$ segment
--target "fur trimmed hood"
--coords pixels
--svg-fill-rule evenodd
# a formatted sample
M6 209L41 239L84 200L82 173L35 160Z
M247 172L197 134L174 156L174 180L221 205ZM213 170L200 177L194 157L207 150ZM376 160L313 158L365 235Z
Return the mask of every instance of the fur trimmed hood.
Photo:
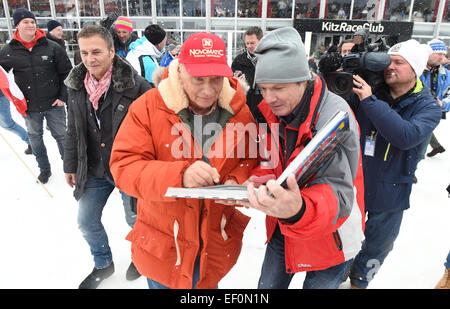
M130 64L125 60L116 54L113 61L114 62L111 79L111 83L113 88L116 92L120 93L128 89L135 87L136 83L134 76L134 70ZM87 70L82 62L76 66L72 69L67 77L64 81L64 83L69 89L79 90L84 87L84 80Z
M189 104L189 101L187 96L183 89L181 81L178 72L178 66L179 64L178 59L174 59L170 64L168 68L168 77L161 80L158 87L160 94L168 108L177 114L182 110L187 108ZM241 87L237 83L233 86L228 78L224 78L222 91L219 96L218 105L229 112L233 115L237 112L231 105L233 98L237 91L243 91Z

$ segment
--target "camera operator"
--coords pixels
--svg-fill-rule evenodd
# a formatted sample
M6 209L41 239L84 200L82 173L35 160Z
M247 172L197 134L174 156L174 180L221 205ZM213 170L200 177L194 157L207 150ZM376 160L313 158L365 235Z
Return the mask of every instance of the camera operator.
M354 40L345 40L341 42L338 47L338 51L342 57L343 57L351 53L352 48L356 45L355 44L353 41Z
M353 37L353 41L354 45L351 50L351 53L355 53L362 52L366 51L366 48L368 44L369 36L369 30L365 28L361 28L354 33Z
M346 99L353 94L353 75L359 75L372 87L376 87L380 84L384 83L383 71L389 66L391 59L387 52L387 46L382 38L376 42L367 46L364 52L350 53L346 55L342 55L338 50L333 50L330 48L326 55L322 57L319 63L319 70L326 81L330 91Z
M395 45L387 51L392 63L384 70L384 82L374 89L358 75L354 75L353 88L354 94L348 101L355 114L360 126L360 139L365 185L365 205L368 218L365 229L365 238L361 250L355 259L350 272L351 285L355 288L366 288L374 275L373 270L377 271L392 248L399 231L404 210L408 209L413 177L417 164L417 155L420 145L439 123L441 115L440 107L427 88L423 86L419 78L425 68L430 51L429 47L414 40L409 40Z

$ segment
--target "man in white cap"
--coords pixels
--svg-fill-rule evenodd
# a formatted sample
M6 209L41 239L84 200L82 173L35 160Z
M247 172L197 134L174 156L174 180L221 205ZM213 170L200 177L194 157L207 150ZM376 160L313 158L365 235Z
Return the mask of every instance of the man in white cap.
M298 31L291 27L274 30L262 38L254 52L257 58L255 70L255 81L262 90L264 100L257 106L270 128L279 125L278 133L271 129L271 134L260 134L261 144L276 145L270 152L271 157L252 172L253 178L248 186L249 200L245 205L266 213L267 246L258 286L262 289L277 289L288 288L295 273L307 271L302 288L311 289L337 288L344 274L350 266L353 258L359 251L363 237L364 220L363 185L358 125L347 103L341 97L329 92L322 77L310 73L304 45ZM289 176L286 189L282 187L273 180L265 180L278 177L297 156L317 131L321 129L338 110L349 112L349 128L348 136L332 157L329 164L324 164L309 183L305 186L299 187L293 175ZM265 182L259 187L257 197L253 192L253 186ZM274 195L268 196L267 189Z
M366 288L392 248L399 231L404 210L409 208L409 199L420 146L439 123L441 115L440 106L432 96L428 88L423 86L419 78L426 66L428 57L431 52L430 47L413 40L397 43L387 51L391 58L391 63L384 71L385 83L373 90L360 76L354 76L354 95L349 101L360 126L361 138L360 142L363 158L365 206L368 217L365 230L365 238L361 250L355 259L350 272L351 285L355 288Z

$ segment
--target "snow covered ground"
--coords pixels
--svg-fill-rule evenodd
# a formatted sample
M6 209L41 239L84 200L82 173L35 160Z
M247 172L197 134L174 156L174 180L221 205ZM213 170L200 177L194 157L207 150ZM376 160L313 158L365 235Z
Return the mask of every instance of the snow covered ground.
M4 140L0 138L0 289L18 288L23 289L45 288L64 289L78 288L79 283L92 271L93 263L89 250L77 227L77 204L72 195L72 189L66 185L56 143L47 130L44 137L52 166L52 175L46 186L48 193L40 186ZM396 288L418 289L433 288L443 274L444 268L443 264L450 247L450 201L445 190L450 181L450 120L443 120L434 133L448 151L431 158L427 158L420 163L416 174L419 181L413 188L411 199L411 208L405 212L400 234L391 253L368 288ZM265 249L265 237L264 216L256 211L243 209L243 212L252 218L245 232L242 253L236 265L219 284L219 288L238 289L256 289ZM115 189L104 210L103 222L108 233L116 270L113 276L103 282L99 288L147 289L145 277L131 282L125 280L125 273L130 261L130 243L124 239L129 230L125 221L119 193ZM16 136L0 127L0 132L37 177L39 171L33 155L26 156L23 152L27 146ZM302 286L304 274L296 274L289 288L298 288ZM24 125L22 117L14 109L13 116L15 120Z

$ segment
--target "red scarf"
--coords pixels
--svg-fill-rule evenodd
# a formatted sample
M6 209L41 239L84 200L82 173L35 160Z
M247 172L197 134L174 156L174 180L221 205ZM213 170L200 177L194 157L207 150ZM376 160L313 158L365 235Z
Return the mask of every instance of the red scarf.
M98 102L101 97L107 90L110 85L113 65L112 63L109 68L100 80L98 80L92 75L87 71L84 81L85 88L90 97L89 98L95 111L98 109Z

